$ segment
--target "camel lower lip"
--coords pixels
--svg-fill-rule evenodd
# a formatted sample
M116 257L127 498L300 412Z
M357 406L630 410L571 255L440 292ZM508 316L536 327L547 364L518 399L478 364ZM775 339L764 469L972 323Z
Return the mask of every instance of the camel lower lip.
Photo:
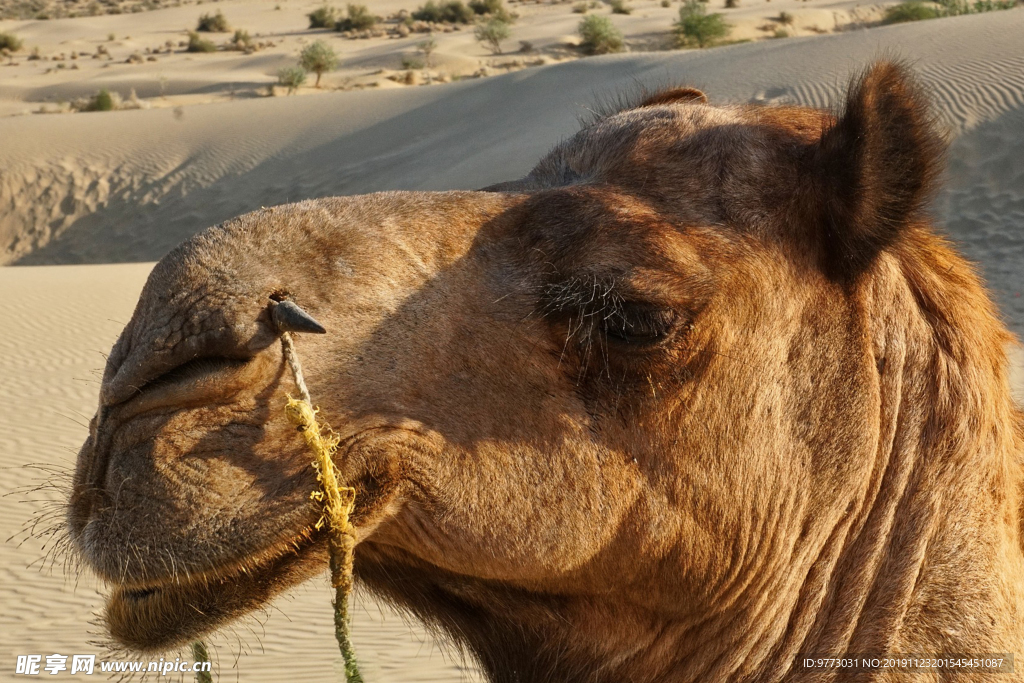
M142 652L162 651L182 645L258 608L283 590L311 576L324 562L316 559L319 536L306 530L278 552L268 552L265 557L221 571L214 569L199 575L158 584L115 588L106 605L105 618L111 636L126 647Z

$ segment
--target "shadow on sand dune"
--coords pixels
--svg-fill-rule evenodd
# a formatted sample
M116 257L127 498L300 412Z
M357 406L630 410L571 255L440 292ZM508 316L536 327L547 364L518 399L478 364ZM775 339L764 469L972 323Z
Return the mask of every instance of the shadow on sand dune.
M194 107L176 113L158 110L64 117L52 142L44 139L53 128L36 116L0 121L11 140L39 139L11 157L23 165L24 183L13 173L0 187L0 233L6 258L19 265L156 261L182 240L216 223L259 208L310 198L397 189L420 190L470 189L522 176L557 140L573 133L591 104L644 83L654 87L683 82L703 88L714 102L753 101L827 106L849 74L884 53L899 54L900 45L915 45L916 67L943 120L962 135L952 145L947 187L936 203L938 221L982 269L1014 332L1024 337L1024 298L1019 273L1024 266L1024 83L1022 55L1008 57L1005 47L1018 39L1024 11L921 22L854 34L838 34L797 41L770 41L702 51L616 55L542 67L487 79L403 90L329 93L312 97L258 99ZM82 140L72 160L64 146L69 136ZM836 53L845 54L844 65L836 65Z

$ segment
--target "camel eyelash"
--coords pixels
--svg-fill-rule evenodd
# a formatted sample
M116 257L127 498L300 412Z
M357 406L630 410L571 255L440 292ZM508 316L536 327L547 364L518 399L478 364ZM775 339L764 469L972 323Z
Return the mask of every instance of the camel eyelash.
M675 311L667 308L653 307L648 304L632 302L624 302L601 321L601 330L607 339L615 343L649 346L666 340L674 330L679 317Z
M647 302L626 299L614 278L577 277L550 284L545 288L543 312L547 319L567 319L570 323L570 331L578 334L585 330L592 333L599 333L610 343L620 345L651 346L666 340L677 327L681 316L671 308Z

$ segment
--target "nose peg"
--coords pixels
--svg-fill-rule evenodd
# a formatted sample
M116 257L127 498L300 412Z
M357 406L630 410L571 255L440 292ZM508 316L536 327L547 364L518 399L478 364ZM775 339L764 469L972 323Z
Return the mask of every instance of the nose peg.
M307 312L290 300L271 303L271 318L279 333L290 332L302 333L325 334L327 330Z

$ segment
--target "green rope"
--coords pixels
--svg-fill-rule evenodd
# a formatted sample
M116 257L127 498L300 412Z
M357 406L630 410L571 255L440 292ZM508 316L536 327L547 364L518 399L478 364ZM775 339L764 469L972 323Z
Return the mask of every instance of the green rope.
M210 662L209 653L203 641L195 641L191 644L192 656L196 663L206 663ZM213 683L212 673L207 671L196 670L196 683Z
M350 631L348 608L348 597L351 591L351 574L349 574L347 585L343 584L335 586L335 596L333 601L334 613L335 636L344 662L344 670L347 683L364 683L358 668ZM343 571L341 558L343 554L335 551L332 544L332 549L330 555L330 562L332 577Z
M340 476L332 457L339 440L327 426L319 424L303 375L302 370L289 333L285 332L281 337L284 355L300 392L300 399L288 398L285 411L290 421L295 424L316 457L313 466L321 487L310 496L323 504L324 512L316 527L327 527L329 544L331 578L335 593L333 601L335 634L344 663L345 679L347 683L363 683L351 639L348 605L353 585L353 564L355 541L355 532L349 521L349 516L354 508L355 492L353 488L338 485ZM198 662L209 662L209 654L202 640L192 643L193 658ZM196 672L197 683L213 683L210 672Z
M331 582L335 590L333 603L334 611L335 636L344 662L346 683L363 683L357 664L349 626L348 604L353 585L353 566L355 542L355 531L349 520L355 504L355 489L339 485L340 473L332 459L339 440L327 425L321 425L316 416L317 410L313 405L290 334L286 332L282 336L282 345L285 358L291 370L300 393L300 399L288 398L285 411L290 421L296 425L315 457L313 464L321 488L310 496L323 504L323 515L316 525L317 530L327 526L330 557Z

